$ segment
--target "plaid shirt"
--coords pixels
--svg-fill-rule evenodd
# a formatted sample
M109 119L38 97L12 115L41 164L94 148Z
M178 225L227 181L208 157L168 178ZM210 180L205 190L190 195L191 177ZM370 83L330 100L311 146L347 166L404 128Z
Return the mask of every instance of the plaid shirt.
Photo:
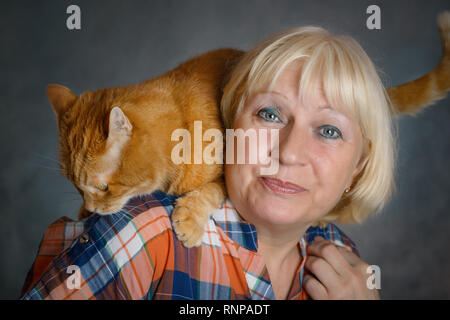
M213 213L208 223L200 247L185 248L174 234L170 218L176 197L157 191L152 194L131 199L119 213L104 216L94 215L83 221L73 221L66 217L58 219L46 230L33 266L29 272L22 291L22 299L222 299L275 299L274 293L264 261L257 251L257 234L254 226L243 221L228 199ZM326 227L310 227L299 242L303 258L290 289L287 299L304 299L308 297L302 287L302 281L306 271L304 265L307 257L306 246L317 234L338 245L351 247L354 253L359 254L353 242L333 224L329 223ZM76 266L80 280L78 288L68 285L76 273L68 266Z

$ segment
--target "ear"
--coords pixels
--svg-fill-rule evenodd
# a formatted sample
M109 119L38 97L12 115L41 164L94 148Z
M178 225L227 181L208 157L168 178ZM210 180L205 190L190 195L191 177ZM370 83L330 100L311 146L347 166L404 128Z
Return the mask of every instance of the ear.
M123 147L126 145L130 138L132 130L132 126L129 120L123 112L120 107L115 107L110 111L109 124L109 130L107 139L106 144L106 157L111 164L116 164L120 159Z
M74 94L66 87L60 85L54 84L49 84L47 87L47 95L50 102L58 118L68 110L74 103L78 97Z
M131 135L132 130L132 126L129 120L123 112L120 107L115 107L111 110L110 114L109 123L109 132L108 137L114 136L117 137L123 136L127 136Z

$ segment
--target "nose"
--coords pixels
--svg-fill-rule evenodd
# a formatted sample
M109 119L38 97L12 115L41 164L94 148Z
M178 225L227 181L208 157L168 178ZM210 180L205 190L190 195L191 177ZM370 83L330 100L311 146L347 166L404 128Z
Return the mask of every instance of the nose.
M308 162L308 157L310 146L310 138L307 128L302 128L299 124L295 124L288 127L283 128L280 132L279 143L279 160L280 164L285 165L306 165Z

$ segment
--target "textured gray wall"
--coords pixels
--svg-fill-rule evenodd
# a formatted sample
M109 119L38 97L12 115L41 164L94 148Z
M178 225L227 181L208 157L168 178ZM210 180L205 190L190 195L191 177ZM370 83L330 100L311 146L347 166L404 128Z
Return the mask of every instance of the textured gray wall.
M259 40L289 27L311 24L322 26L335 33L349 34L358 40L383 74L383 81L387 87L415 79L435 67L441 56L441 45L435 18L439 12L450 9L449 1L334 1L268 0L236 1L186 0L166 1L2 1L0 16L0 111L1 170L0 191L2 222L0 226L0 298L13 299L18 297L25 276L35 256L41 236L48 225L62 215L74 218L81 202L74 187L59 174L57 162L57 129L54 115L45 95L47 83L58 83L68 86L77 94L85 90L140 82L164 72L196 54L220 47L232 47L247 50ZM360 226L343 227L356 243L364 259L381 267L382 297L386 299L450 298L450 213L450 176L448 168L450 152L450 106L448 97L415 118L404 117L397 121L399 129L399 152L396 195L381 214ZM69 31L66 27L66 7L71 4L79 4L82 12L82 31ZM365 27L366 7L377 3L381 8L382 29L371 31Z

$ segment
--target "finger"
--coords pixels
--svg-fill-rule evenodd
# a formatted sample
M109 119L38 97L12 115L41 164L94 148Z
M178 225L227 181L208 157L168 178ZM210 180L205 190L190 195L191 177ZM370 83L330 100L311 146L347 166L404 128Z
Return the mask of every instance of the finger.
M345 278L348 278L351 266L343 254L342 250L346 249L341 248L327 240L326 240L321 237L315 237L316 241L308 247L308 254L322 258L330 264L336 273Z
M309 296L314 300L324 300L328 298L327 291L323 285L316 279L311 275L306 274L303 280L303 287Z
M362 259L358 256L351 250L349 250L343 247L337 246L337 248L347 262L353 267L360 267L366 265Z
M352 251L348 251L348 250L344 248L339 246L337 248L345 259L346 259L351 266L352 270L350 274L348 279L352 278L357 279L355 283L359 283L363 289L363 290L367 290L367 279L372 273L371 269L370 269L368 264ZM371 289L368 290L372 293Z
M305 264L306 269L313 275L317 278L317 279L326 289L327 293L338 291L341 286L341 277L333 268L327 261L322 258L313 255L309 255L306 259Z
M342 253L344 256L345 260L352 266L359 263L357 262L360 260L359 256L354 253L352 248L350 246L342 244L332 242L320 236L317 236L313 239L316 241L312 244L316 244L318 246L322 246L327 243L329 243L335 246L338 250L338 252ZM351 254L347 254L347 253L347 252Z

